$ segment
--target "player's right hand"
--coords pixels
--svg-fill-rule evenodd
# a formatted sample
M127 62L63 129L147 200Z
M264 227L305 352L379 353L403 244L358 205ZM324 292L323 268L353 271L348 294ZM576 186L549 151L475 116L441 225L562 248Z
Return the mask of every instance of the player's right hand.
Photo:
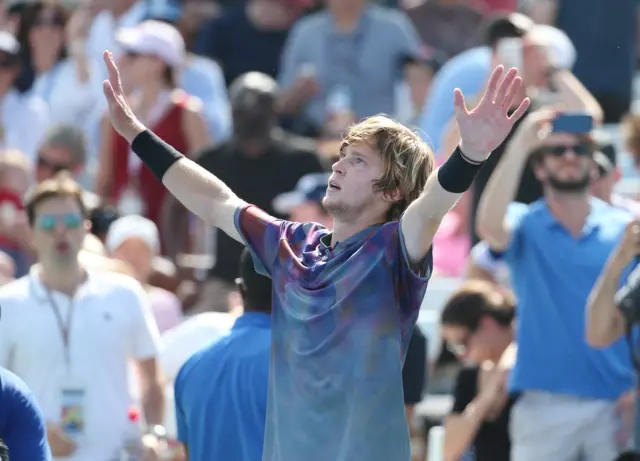
M146 129L144 125L138 120L127 100L123 89L119 71L111 52L105 50L103 58L108 71L108 80L103 81L103 91L108 103L109 118L115 130L130 143L132 142L135 137Z

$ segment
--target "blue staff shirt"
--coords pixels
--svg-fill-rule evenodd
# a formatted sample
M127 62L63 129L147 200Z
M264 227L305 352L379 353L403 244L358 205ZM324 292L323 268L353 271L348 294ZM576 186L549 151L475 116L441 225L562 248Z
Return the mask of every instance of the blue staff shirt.
M31 392L25 383L14 374L0 367L0 459L4 460L2 453L4 443L9 453L9 461L51 461L51 456L46 434L46 429L43 416L33 397Z
M248 312L237 319L230 333L196 354L183 365L175 381L176 416L179 440L187 446L190 461L260 461L262 457L267 399L271 334L269 314Z

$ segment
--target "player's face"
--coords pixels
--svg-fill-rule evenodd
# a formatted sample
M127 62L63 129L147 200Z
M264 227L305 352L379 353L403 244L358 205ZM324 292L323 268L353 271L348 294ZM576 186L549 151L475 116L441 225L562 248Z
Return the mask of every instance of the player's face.
M344 222L354 222L363 216L375 220L383 220L393 202L391 198L382 192L374 190L374 183L383 176L384 167L381 155L365 143L355 143L344 148L339 159L332 167L333 172L329 179L329 184L326 195L323 201L323 206L335 219Z
M542 147L545 152L541 163L536 169L536 175L542 182L559 191L570 192L581 192L586 190L594 171L591 148L583 139L568 133L552 133L546 138Z

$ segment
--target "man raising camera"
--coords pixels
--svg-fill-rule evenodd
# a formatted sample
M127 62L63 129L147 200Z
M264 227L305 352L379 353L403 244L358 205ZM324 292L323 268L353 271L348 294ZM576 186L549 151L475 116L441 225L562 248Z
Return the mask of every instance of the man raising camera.
M640 270L636 269L629 275L632 267L636 265L637 259L640 254L640 221L634 220L628 224L619 245L609 258L605 267L589 296L587 308L586 325L586 339L589 345L601 348L611 345L625 334L629 325L640 318L634 315L634 311L640 311ZM625 286L619 290L620 282L627 279Z
M586 321L586 340L591 347L603 348L609 346L631 331L631 327L640 321L640 270L638 265L640 253L640 221L634 220L629 223L617 248L610 256L604 269L593 288L588 299ZM618 412L623 424L622 429L623 434L619 434L619 442L630 434L627 431L635 427L632 439L633 452L626 452L615 461L630 459L640 460L640 413L636 408L634 417L634 408L638 406L637 398L633 392L628 392L618 402ZM622 281L624 286L619 288Z

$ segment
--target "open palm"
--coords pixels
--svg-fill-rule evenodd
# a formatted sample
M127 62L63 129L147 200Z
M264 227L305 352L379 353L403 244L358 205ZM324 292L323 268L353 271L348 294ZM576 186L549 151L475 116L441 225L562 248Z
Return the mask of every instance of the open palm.
M504 71L504 66L497 66L491 75L486 88L476 107L470 110L466 107L464 96L460 89L454 90L454 98L455 118L458 125L461 141L461 149L465 156L472 160L480 162L485 160L493 150L499 146L506 138L516 121L523 116L530 104L529 98L525 98L510 116L509 111L521 88L522 80L516 68L511 68L501 81Z

